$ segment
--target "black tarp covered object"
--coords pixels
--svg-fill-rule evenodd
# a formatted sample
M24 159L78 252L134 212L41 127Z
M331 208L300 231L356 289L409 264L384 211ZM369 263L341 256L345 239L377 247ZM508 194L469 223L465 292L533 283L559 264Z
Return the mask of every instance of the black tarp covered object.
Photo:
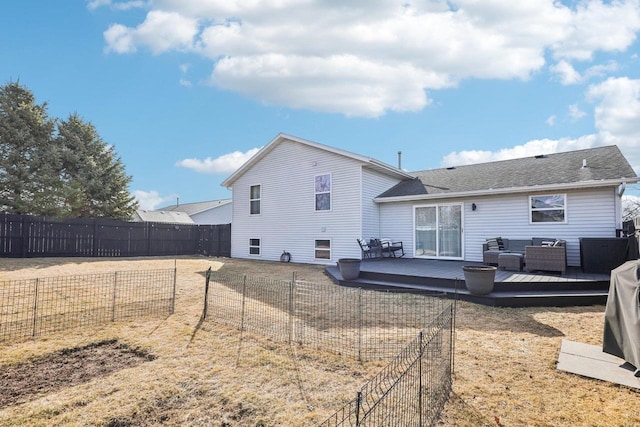
M634 260L625 263L611 271L610 287L605 312L605 320L603 342L603 351L623 359L636 368L636 376L640 375L640 261Z

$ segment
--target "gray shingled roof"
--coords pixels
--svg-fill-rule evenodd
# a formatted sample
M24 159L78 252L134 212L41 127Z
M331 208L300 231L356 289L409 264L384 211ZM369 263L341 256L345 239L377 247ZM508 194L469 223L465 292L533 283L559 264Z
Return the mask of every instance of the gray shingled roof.
M524 187L567 184L591 181L626 179L637 179L637 175L617 146L601 147L539 156L446 168L412 172L416 179L404 181L381 194L379 198L448 193L458 193ZM586 159L587 168L583 168L583 163Z

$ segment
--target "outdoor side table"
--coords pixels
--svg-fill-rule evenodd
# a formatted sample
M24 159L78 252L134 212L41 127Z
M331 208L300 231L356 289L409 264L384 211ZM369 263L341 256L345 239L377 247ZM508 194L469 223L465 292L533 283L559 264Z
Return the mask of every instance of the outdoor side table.
M522 271L523 265L523 260L524 256L520 253L509 252L505 253L498 254L498 267L507 270Z

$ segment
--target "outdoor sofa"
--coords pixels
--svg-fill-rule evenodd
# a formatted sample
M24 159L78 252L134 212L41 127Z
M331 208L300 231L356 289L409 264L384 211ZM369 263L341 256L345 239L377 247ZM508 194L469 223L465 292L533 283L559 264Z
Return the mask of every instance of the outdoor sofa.
M566 241L551 238L514 239L500 238L486 239L488 240L483 244L483 264L496 265L500 267L515 267L516 270L520 270L523 264L526 271L540 270L549 271L556 271L562 274L566 273ZM512 264L515 260L519 264ZM509 256L504 256L504 254L512 254Z

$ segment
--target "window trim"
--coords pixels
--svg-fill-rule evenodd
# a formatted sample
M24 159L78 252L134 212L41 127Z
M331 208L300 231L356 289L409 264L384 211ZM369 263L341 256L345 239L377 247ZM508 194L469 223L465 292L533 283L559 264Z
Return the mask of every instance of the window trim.
M546 193L544 194L536 194L528 196L529 224L566 224L568 221L568 205L567 193ZM532 208L532 198L541 198L543 197L562 197L563 203L562 208L552 207L554 208ZM533 216L534 212L556 211L560 209L563 213L563 221L534 221Z
M262 184L254 184L249 186L249 212L250 216L260 216L262 213L262 205L261 201L262 195ZM255 199L253 198L252 197L252 188L253 188L258 186L259 190L259 197ZM257 201L258 203L258 213L253 213L252 210L252 203Z
M330 238L329 238L323 237L325 238L315 238L314 241L314 260L323 261L331 261L332 257L332 242ZM327 249L322 248L318 249L318 241L327 241L329 244L329 248ZM317 255L317 251L321 251L328 252L328 258L318 258Z
M248 255L251 256L261 256L261 238L249 238ZM259 253L253 253L251 252L252 248L257 248L258 252ZM254 240L257 240L257 245L252 244Z
M313 190L314 188L314 196L313 200L314 206L314 212L331 212L333 207L332 192L333 194L333 180L332 173L328 172L329 173L322 173L314 175ZM316 186L316 182L317 178L323 176L329 176L329 191L317 191ZM321 194L329 194L329 209L318 209L317 196Z

